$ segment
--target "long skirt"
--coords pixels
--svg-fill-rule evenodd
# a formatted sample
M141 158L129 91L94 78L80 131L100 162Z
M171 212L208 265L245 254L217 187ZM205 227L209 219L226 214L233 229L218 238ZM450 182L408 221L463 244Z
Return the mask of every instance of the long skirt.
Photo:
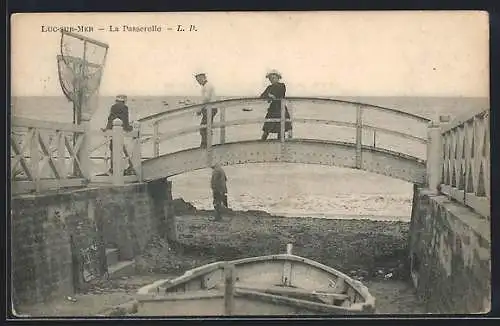
M263 126L262 130L267 133L280 133L281 129L281 123L279 122L265 122ZM278 107L278 111L275 107L269 107L267 113L265 117L267 119L280 119L281 117L281 109L282 108ZM290 122L285 122L285 131L289 131L292 130L292 123ZM285 116L286 119L290 119L290 115L288 110L286 107Z

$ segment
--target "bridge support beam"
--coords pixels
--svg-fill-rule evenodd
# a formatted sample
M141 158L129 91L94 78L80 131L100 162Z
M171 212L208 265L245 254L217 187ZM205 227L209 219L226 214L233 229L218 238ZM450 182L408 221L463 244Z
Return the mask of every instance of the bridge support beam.
M160 179L148 183L148 189L154 203L154 212L155 218L158 223L157 225L159 233L170 245L174 245L177 241L177 231L175 215L172 205L172 182L165 178Z
M436 122L431 122L428 127L428 141L427 150L426 173L426 185L428 189L434 192L438 192L438 187L441 182L442 174L443 154L442 141L440 124Z

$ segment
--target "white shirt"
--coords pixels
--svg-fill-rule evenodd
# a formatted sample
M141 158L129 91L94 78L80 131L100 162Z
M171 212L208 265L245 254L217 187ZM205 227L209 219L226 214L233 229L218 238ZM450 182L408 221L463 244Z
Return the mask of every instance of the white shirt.
M201 91L202 99L202 103L206 103L215 101L215 91L213 85L209 82L208 81L203 85L201 85Z

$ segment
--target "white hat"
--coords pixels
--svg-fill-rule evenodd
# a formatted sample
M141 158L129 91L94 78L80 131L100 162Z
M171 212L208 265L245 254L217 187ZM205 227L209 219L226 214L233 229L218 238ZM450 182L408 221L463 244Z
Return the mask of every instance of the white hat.
M199 71L195 72L194 76L196 77L201 75L206 76L206 73L202 71Z
M116 101L120 101L125 102L127 100L127 96L123 94L120 94L116 96Z
M269 78L269 76L274 75L278 76L279 78L283 78L282 77L281 73L277 70L275 69L270 70L266 75L266 78Z

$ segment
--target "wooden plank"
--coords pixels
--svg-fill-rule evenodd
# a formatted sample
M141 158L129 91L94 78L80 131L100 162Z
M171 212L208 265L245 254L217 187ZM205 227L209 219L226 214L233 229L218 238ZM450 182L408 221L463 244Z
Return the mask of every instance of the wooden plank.
M282 304L286 305L300 308L309 309L313 311L331 314L332 313L353 314L358 312L350 309L341 307L322 303L318 303L300 299L292 298L259 292L251 291L250 290L238 289L235 294L247 297L254 298L258 300L267 301L272 302L276 304Z
M69 123L64 123L49 121L45 121L26 118L16 117L15 116L11 118L11 126L14 127L35 128L38 129L46 129L58 131L64 131L84 133L84 128L80 125L76 125Z
M260 292L267 293L277 295L282 295L297 296L311 299L316 298L319 296L327 296L333 299L338 300L344 300L348 298L348 295L336 293L332 291L323 291L307 290L299 288L290 287L268 286L261 286L246 284L241 284L237 283L236 289L249 290L247 291Z
M42 179L38 181L38 190L36 184L32 181L12 181L12 194L18 194L29 193L33 191L52 190L75 187L85 186L87 182L84 178L70 178L66 179Z

